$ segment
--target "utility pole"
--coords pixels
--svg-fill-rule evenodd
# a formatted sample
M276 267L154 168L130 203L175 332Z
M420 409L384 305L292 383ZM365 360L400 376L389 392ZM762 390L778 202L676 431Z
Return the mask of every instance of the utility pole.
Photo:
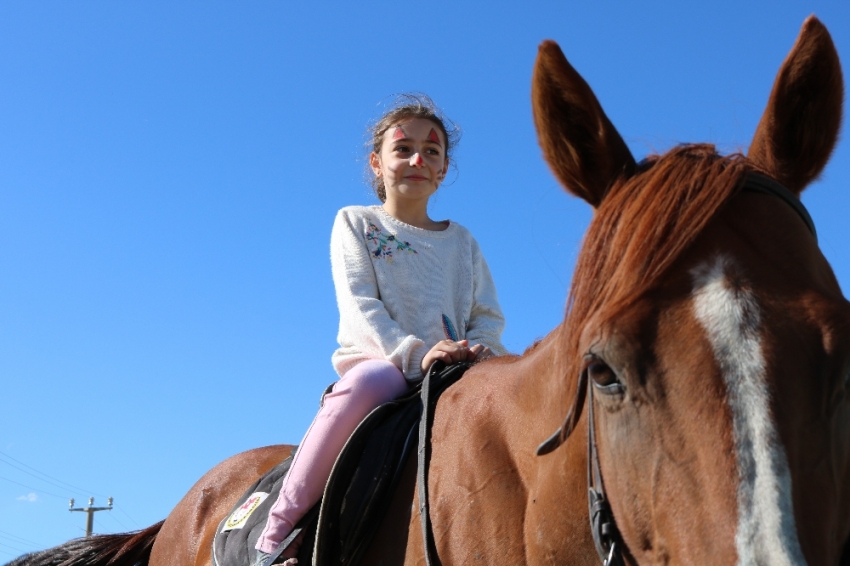
M74 506L75 501L72 497L69 502L69 511L73 512L78 511L87 513L86 529L86 533L85 535L87 538L92 536L93 528L93 518L95 511L112 510L113 502L113 497L108 497L108 507L94 507L94 498L90 497L88 501L88 507L76 508Z

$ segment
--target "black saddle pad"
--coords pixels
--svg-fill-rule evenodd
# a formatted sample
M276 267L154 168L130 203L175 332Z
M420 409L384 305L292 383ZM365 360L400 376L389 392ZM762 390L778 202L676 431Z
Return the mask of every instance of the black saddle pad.
M255 555L254 548L265 526L271 508L278 495L293 458L290 456L269 471L241 496L237 504L220 524L214 537L212 557L214 566L247 566L253 563Z
M419 385L401 398L378 407L363 420L348 440L335 463L321 501L296 527L307 531L298 556L300 565L327 566L355 566L365 552L386 512L405 465L418 440L418 425L422 412ZM277 497L292 460L290 456L260 479L244 494L220 525L213 542L213 566L244 566L252 564L255 554L254 547L265 526L270 509ZM431 378L432 400L460 377L471 364L452 365Z

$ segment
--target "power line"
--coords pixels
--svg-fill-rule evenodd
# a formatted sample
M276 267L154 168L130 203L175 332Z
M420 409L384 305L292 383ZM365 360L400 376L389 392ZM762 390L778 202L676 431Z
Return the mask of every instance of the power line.
M61 489L67 489L67 488L57 483L46 480L28 472L22 468L13 465L0 459L0 463L1 462L16 469L25 473L38 480L60 488Z
M0 543L0 546L8 548L20 553L24 553L31 552L31 551L24 550L8 545L4 543Z
M117 522L123 530L125 532L132 530L122 523L115 515L111 513L107 515L111 520ZM114 506L113 509L115 508Z
M3 480L8 482L13 483L31 490L62 499L68 499L68 497L66 496L59 495L36 488L21 483L11 479L0 476L0 480Z
M27 474L45 482L64 489L70 488L70 490L79 493L87 493L102 497L106 497L105 495L70 484L43 472L1 451L0 452L0 461ZM36 473L49 479L49 481L39 477L32 473L6 461L2 458L7 458ZM64 485L57 485L54 481Z
M42 547L46 546L46 545L25 539L4 531L0 530L0 538L5 538L13 541L14 542L20 542L38 547Z
M88 490L79 487L61 480L43 472L15 458L10 455L0 451L0 462L20 471L34 478L64 490L69 490L80 494L85 493L106 497L101 494ZM68 499L68 496L63 496L24 484L11 479L0 476L1 479L32 490L36 492L62 499ZM112 514L108 514L112 519L126 531L132 530ZM134 523L138 526L138 522L133 519L122 507L115 507ZM21 541L41 547L43 545L15 537ZM11 460L20 466L11 463L5 459ZM110 502L110 511L112 506Z
M141 529L142 527L138 521L137 521L126 512L123 507L120 507L116 505L115 508L125 515L131 522L135 524L136 528Z
M0 553L11 557L16 558L20 556L20 554L13 554L2 549L0 549Z

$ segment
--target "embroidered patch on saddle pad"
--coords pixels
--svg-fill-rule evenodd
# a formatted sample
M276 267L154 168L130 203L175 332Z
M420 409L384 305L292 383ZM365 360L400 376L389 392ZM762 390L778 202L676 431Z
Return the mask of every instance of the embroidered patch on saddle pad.
M280 491L283 481L292 461L292 455L271 470L242 495L232 510L220 524L214 537L212 557L214 566L240 566L251 564L254 559L254 548L265 526L270 510Z
M269 494L265 492L253 492L244 503L231 513L224 523L224 526L221 531L222 532L243 528L251 515L268 496Z

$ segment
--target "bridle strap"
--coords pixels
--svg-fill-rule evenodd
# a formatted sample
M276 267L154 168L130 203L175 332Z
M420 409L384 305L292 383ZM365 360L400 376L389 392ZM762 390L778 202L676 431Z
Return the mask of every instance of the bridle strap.
M599 461L596 443L594 411L594 401L592 380L587 378L588 418L588 463L587 470L588 492L588 506L591 532L597 552L604 566L623 566L623 562L621 536L614 520L613 514L606 496Z
M755 172L749 172L744 183L742 191L756 192L770 195L778 197L791 207L801 218L817 242L817 235L814 223L810 215L805 207L797 196L784 186L778 182L762 174Z

